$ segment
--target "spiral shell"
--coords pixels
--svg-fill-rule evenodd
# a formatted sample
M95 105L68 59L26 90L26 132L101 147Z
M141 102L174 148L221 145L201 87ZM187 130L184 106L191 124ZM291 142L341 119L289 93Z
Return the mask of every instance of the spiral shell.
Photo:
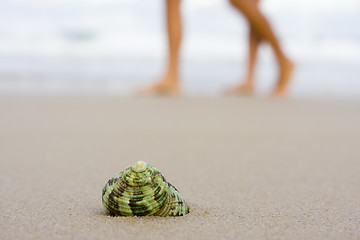
M189 209L184 200L176 188L166 180L159 170L142 161L139 161L126 169L122 172L116 174L107 182L103 189L102 196L103 205L110 215L115 216L146 216L150 215L159 216L182 216L189 213Z

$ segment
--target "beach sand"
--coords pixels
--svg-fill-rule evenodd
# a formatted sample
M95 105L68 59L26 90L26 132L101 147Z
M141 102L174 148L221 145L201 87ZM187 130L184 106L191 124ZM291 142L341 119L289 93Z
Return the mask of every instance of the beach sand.
M271 100L247 98L125 98L105 96L90 97L52 96L0 96L0 194L0 239L344 239L360 239L360 102L347 100ZM170 182L176 186L190 206L191 213L183 217L111 217L106 214L101 201L102 188L110 177L139 160L143 160L159 168Z

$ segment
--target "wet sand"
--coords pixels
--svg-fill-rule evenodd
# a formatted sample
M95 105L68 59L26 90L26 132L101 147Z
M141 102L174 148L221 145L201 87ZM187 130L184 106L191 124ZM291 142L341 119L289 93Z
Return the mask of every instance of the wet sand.
M267 100L247 98L165 98L151 99L145 98L45 96L41 97L22 97L0 96L0 194L0 239L360 239L360 102L347 100ZM101 204L101 190L110 176L139 160L144 160L159 168L170 182L177 187L191 207L191 213L183 217L111 217L106 214Z

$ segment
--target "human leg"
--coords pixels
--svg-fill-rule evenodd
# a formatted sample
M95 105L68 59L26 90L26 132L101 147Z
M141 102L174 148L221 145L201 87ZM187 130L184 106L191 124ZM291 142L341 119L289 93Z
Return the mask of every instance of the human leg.
M261 13L256 1L250 0L230 0L234 7L235 7L242 12L248 21L250 26L256 33L259 38L264 40L268 42L274 51L278 63L279 69L279 74L278 81L276 86L270 95L282 95L286 93L294 67L293 63L290 61L284 53L270 25L263 14Z
M242 93L253 93L254 87L254 72L257 56L258 48L261 42L261 39L257 34L254 29L250 26L249 32L248 43L248 52L247 69L244 77L241 83L238 84L228 90L227 93L233 94Z
M144 88L140 89L139 94L156 94L160 93L171 94L178 94L180 90L179 71L178 72L179 60L179 53L182 37L182 28L180 6L181 0L166 0L166 16L167 22L168 44L168 57L167 68L164 75L159 81Z

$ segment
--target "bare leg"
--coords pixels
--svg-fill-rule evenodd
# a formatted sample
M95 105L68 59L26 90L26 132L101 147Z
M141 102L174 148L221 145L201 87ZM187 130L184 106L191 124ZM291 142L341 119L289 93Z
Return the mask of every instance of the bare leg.
M254 72L256 60L257 56L258 48L261 42L261 38L257 35L254 29L250 26L248 43L249 45L248 60L248 64L246 73L244 78L241 83L236 85L228 90L227 93L233 94L242 93L253 93L254 87Z
M168 41L168 62L167 69L163 77L156 83L140 89L139 93L142 94L172 94L176 95L180 92L179 71L178 72L179 58L179 51L181 43L182 35L182 29L180 8L180 4L181 0L166 0L167 23Z
M294 66L292 62L287 58L282 50L280 45L270 25L264 16L260 11L258 7L257 2L252 0L230 0L234 7L240 10L245 16L251 26L259 37L264 40L268 42L272 48L276 56L277 61L279 66L279 74L278 81L276 86L270 95L284 95L287 91Z

